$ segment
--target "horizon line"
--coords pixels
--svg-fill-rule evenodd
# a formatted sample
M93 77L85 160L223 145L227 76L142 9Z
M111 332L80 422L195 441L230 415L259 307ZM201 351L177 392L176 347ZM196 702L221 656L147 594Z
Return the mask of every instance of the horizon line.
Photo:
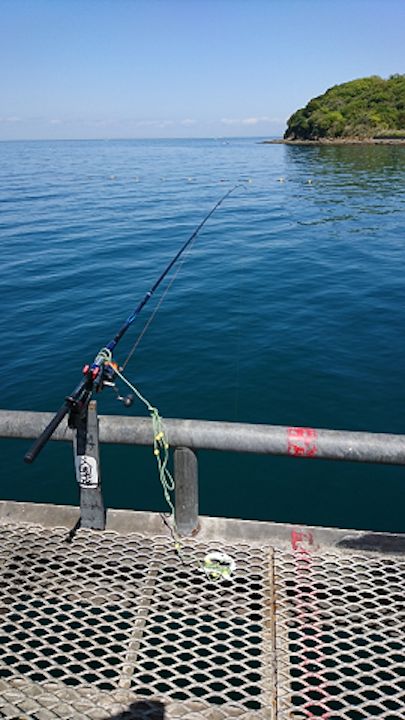
M158 137L135 137L131 136L125 137L83 137L73 138L69 137L51 138L34 138L30 137L18 138L0 138L0 142L84 142L88 141L95 142L126 141L155 141L182 140L186 141L195 140L225 140L248 139L252 140L265 138L276 139L283 137L278 135L265 135L222 135L198 136Z

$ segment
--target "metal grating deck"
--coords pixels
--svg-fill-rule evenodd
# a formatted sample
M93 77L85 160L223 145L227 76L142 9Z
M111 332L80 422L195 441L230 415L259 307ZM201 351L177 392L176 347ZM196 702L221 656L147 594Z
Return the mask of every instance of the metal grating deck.
M377 559L359 555L300 553L288 554L277 552L275 562L276 594L277 600L276 631L278 691L277 700L278 718L300 720L323 718L330 720L370 720L375 717L387 720L405 719L405 565L392 558Z
M2 648L0 666L0 717L9 720L108 720L129 719L172 720L176 719L305 720L319 718L326 720L405 720L405 563L396 558L338 551L321 552L300 542L284 550L267 545L185 541L179 559L169 535L153 536L79 530L71 543L66 529L4 522L0 526L0 631ZM205 554L218 548L236 560L236 571L230 580L212 581L201 568Z

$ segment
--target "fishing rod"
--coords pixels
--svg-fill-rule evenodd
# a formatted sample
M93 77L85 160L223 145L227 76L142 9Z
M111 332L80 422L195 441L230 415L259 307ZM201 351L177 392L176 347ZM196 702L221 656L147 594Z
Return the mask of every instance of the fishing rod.
M67 414L69 414L68 425L72 428L77 427L79 421L86 413L89 402L94 391L98 392L106 386L114 386L114 378L115 372L112 363L113 353L118 343L139 315L145 306L154 294L170 271L200 232L206 223L219 207L237 188L241 187L241 183L238 183L223 195L207 214L168 264L155 282L125 321L111 341L98 352L91 364L86 364L83 368L83 377L70 395L65 398L64 402L45 429L34 442L23 458L26 463L32 463ZM124 399L124 404L130 405Z

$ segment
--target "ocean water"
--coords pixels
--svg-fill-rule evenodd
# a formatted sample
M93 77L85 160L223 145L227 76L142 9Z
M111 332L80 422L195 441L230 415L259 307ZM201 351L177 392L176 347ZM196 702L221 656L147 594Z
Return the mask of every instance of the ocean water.
M262 144L256 139L213 140L0 142L0 188L2 408L55 411L79 381L83 364L108 342L169 261L214 204L236 181L246 181L211 217L188 254L166 298L126 369L128 377L164 416L405 433L405 251L404 148L389 146L296 147ZM405 468L200 452L200 512L208 514L405 532ZM25 466L22 459L30 441L1 441L1 498L76 504L78 496L70 447L50 442L32 466ZM163 510L165 506L151 449L101 446L104 496L109 507ZM151 302L117 348L116 359L122 362L154 308ZM146 414L139 402L127 411L108 390L98 397L99 413Z

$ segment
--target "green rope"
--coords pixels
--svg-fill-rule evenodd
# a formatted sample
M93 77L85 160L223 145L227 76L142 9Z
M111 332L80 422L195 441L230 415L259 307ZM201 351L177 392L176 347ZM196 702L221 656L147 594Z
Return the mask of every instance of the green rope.
M112 352L106 347L102 347L104 348L101 348L96 357L94 361L96 363L112 364Z
M160 416L157 408L153 406L139 391L118 369L109 359L107 362L113 367L115 373L135 394L147 408L151 416L153 429L153 451L157 462L159 478L162 486L165 499L170 509L173 525L175 529L175 521L174 506L172 496L175 486L174 479L168 468L169 454L169 445L164 427L162 418Z
M229 561L233 560L226 555L226 561L220 562L217 560L211 558L208 554L204 559L203 566L202 566L207 576L215 582L221 579L221 578L226 580L231 578L234 569L234 565Z
M175 551L183 564L190 566L196 565L197 569L204 572L211 582L230 579L235 568L235 561L224 553L209 553L204 559L203 563L193 561L186 563L175 521L175 510L172 495L175 488L175 481L168 468L169 454L169 445L163 423L158 411L120 371L116 364L112 362L112 355L106 347L99 352L100 359L112 367L115 373L132 391L147 408L151 416L153 428L153 451L157 462L159 478L162 486L165 499L170 509L172 523L171 527L163 515L164 523L169 527L175 546Z

